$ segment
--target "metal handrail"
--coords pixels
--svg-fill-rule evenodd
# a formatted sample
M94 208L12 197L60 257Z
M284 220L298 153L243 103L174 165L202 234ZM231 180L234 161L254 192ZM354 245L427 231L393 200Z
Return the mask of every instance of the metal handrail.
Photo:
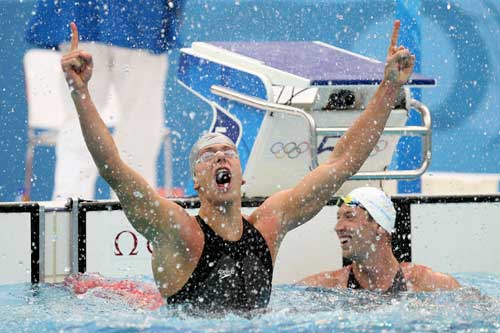
M415 126L393 127L387 128L381 133L388 135L423 136L423 159L419 168L412 170L400 170L359 172L349 178L353 180L407 179L413 179L422 175L427 169L430 164L431 156L431 134L432 134L430 113L427 107L419 101L412 99L409 106L420 113L423 124L422 126ZM259 98L253 97L247 95L228 88L215 85L212 85L210 90L214 94L245 105L268 111L288 114L301 117L304 119L308 127L310 138L309 142L312 147L317 147L317 135L342 135L349 129L346 127L324 127L316 128L315 120L310 114L301 109L285 105L273 103ZM318 166L318 158L316 149L310 149L311 165L312 170Z
M215 85L212 85L210 89L213 94L238 102L242 104L261 109L272 112L282 113L302 117L305 121L308 127L311 147L317 147L317 141L316 126L314 118L308 113L301 109L281 104L272 103L262 99L249 96L231 89ZM309 149L312 163L311 164L311 168L315 169L318 165L317 153L316 149Z
M382 172L378 171L359 172L349 179L356 180L391 179L397 180L404 179L414 179L419 177L424 174L431 162L432 154L431 148L432 144L432 131L431 114L425 105L415 99L410 99L410 107L420 113L423 125L419 126L395 127L384 130L383 134L404 134L406 136L423 136L423 147L422 151L423 155L422 162L418 168L413 170L387 170Z
M427 169L429 167L432 155L431 148L432 131L431 124L431 117L428 108L422 103L414 99L410 99L410 107L420 113L423 125L419 126L392 127L383 130L382 134L393 135L416 136L423 136L423 158L421 164L417 169L409 170L393 170L377 171L359 172L349 178L352 180L386 180L390 179L394 180L411 179L419 178ZM321 131L323 135L332 135L340 130L346 131L348 129L342 128L322 128ZM333 131L327 133L326 129Z

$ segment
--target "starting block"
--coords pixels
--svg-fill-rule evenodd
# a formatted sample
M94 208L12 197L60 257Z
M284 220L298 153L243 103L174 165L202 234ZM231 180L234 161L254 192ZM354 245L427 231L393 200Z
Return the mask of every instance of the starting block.
M264 197L294 185L310 170L326 159L338 140L364 109L383 78L384 63L320 42L197 42L181 50L178 80L181 85L203 101L213 110L213 119L209 131L226 134L237 144L246 183L243 187L243 195L249 197ZM380 180L417 178L425 172L431 160L431 120L428 107L410 97L410 86L427 87L435 85L435 80L415 73L400 92L384 132L371 155L359 171L336 194L342 194L359 185L356 181L378 186ZM388 170L400 136L421 136L423 148L420 167L413 170ZM405 126L410 108L420 112L423 126Z

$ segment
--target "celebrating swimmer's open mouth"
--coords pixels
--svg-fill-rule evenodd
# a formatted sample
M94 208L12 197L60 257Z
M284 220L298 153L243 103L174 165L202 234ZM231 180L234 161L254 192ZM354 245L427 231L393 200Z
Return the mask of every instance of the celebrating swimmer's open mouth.
M351 237L347 236L341 236L343 237L339 237L339 238L341 245L347 245L351 239Z
M231 177L232 177L230 172L229 169L225 168L221 168L216 171L215 180L217 184L218 185L223 187L226 188L228 187L231 181Z

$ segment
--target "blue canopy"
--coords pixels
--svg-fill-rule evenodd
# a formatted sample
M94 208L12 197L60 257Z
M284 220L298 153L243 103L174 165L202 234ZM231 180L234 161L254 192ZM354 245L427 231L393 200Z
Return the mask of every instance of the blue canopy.
M122 47L146 49L154 53L160 53L179 46L179 31L180 13L186 1L144 0L140 1L118 0L91 0L87 1L61 0L39 0L36 5L26 33L26 40L35 46L47 48L53 48L70 39L70 30L69 25L72 21L76 23L79 29L81 41L94 41Z

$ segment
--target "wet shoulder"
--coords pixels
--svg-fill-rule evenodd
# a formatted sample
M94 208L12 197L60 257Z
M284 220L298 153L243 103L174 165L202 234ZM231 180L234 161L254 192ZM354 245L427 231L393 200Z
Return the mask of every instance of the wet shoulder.
M426 266L412 263L401 263L401 267L403 272L404 277L407 283L408 289L416 292L421 291L431 290L433 279L433 273L432 269Z
M332 271L327 271L315 274L307 277L297 283L301 285L328 288L345 288L347 285L348 278L350 270L350 266L346 266L338 270Z

